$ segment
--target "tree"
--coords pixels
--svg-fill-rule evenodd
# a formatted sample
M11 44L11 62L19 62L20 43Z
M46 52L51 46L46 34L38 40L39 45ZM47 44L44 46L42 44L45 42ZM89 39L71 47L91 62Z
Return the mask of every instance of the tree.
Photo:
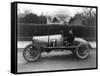
M18 22L21 23L30 23L43 24L47 24L47 20L45 16L41 15L41 16L36 15L38 14L31 13L27 13L30 11L28 11L23 14L18 15ZM25 16L22 16L23 15Z
M82 13L84 16L91 17L95 16L96 12L95 8L83 8L83 12Z
M81 18L82 19L83 18L84 19L82 23L82 24L87 25L96 25L96 9L94 8L82 8L82 11L75 14L74 18L73 19L77 18Z
M25 17L24 17L20 19L20 23L39 23L39 20L37 15L32 13L27 14Z
M84 15L87 19L87 23L85 24L90 25L94 25L96 22L96 9L94 8L83 8L83 13L82 11L83 17Z
M47 18L44 16L39 16L39 23L42 24L47 24Z

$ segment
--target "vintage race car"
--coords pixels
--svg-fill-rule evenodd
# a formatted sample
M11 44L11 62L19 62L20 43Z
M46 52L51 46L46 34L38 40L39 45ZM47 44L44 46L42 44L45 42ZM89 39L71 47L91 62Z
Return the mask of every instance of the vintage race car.
M55 34L57 35L53 35L39 36L33 36L32 40L32 44L30 44L24 48L23 52L23 56L26 61L30 62L38 60L40 57L42 52L47 52L48 53L53 50L57 51L57 49L61 49L61 51L64 50L68 51L67 50L73 51L71 52L77 57L81 59L87 58L89 54L89 50L91 47L89 43L85 40L81 38L77 37L75 37L73 41L69 43L69 42L65 40L63 35L61 34Z

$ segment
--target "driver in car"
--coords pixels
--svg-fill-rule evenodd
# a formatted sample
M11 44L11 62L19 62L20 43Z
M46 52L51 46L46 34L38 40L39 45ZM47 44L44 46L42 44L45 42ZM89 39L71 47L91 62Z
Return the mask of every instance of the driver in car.
M70 31L69 29L67 33L66 30L62 31L61 32L64 39L64 45L68 45L74 41L75 37L74 32L73 34L72 29L70 29Z

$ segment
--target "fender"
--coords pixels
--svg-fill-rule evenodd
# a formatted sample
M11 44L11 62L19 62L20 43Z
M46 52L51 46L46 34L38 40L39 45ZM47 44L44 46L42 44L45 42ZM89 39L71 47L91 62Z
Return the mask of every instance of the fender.
M81 43L83 43L87 45L88 45L89 48L91 48L91 46L86 40L82 38L76 37L72 43L71 42L70 46L77 46Z
M33 40L32 42L33 46L34 44L38 45L41 49L42 52L44 50L44 46L45 48L48 44L49 43L43 42L41 40L41 42L37 40Z

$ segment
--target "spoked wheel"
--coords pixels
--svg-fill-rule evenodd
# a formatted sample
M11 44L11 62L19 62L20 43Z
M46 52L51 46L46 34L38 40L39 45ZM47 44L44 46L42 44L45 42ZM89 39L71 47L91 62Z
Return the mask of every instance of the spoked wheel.
M83 59L87 57L89 53L89 48L87 44L79 44L77 48L76 49L76 56L79 58Z
M26 61L31 62L35 61L39 59L41 54L40 49L41 48L37 45L29 44L31 45L26 46L23 52L23 56Z

